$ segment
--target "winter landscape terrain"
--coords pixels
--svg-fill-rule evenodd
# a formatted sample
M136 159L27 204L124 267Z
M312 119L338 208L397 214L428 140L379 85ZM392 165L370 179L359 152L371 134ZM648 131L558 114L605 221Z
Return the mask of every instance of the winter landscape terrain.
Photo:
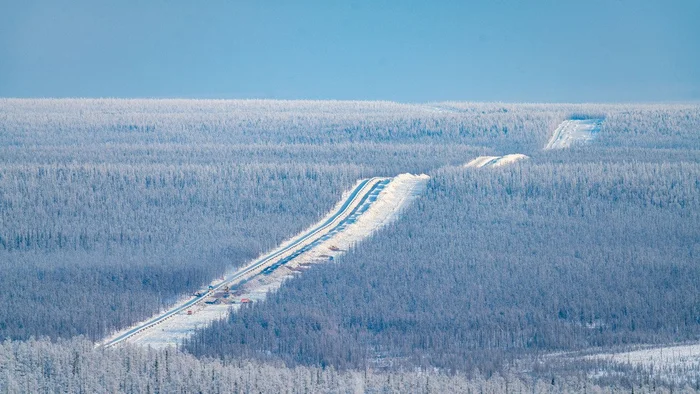
M696 104L518 104L453 102L418 104L385 102L232 100L0 99L0 392L523 392L641 392L700 391L700 106Z
M392 179L375 178L362 181L339 203L339 207L311 228L267 254L241 269L226 275L184 301L144 322L135 325L109 338L101 345L111 347L126 341L155 347L176 346L185 338L195 332L198 327L205 327L209 322L226 318L229 313L248 303L264 300L267 293L278 289L284 280L316 263L332 261L340 254L382 226L394 220L410 201L419 195L429 177L402 174Z

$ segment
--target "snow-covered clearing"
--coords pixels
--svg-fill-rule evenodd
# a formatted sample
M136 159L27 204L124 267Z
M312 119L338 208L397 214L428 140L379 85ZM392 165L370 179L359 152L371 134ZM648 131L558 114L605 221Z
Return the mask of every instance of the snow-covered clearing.
M524 160L530 158L526 155L522 154L509 154L504 156L480 156L465 164L464 167L469 168L497 167L506 165L511 164L517 161Z
M581 120L566 120L561 123L554 132L544 149L546 150L568 148L574 144L587 142L593 139L600 130L604 119L583 119Z
M237 310L243 303L263 301L268 292L278 289L284 281L302 272L311 265L332 261L338 256L368 237L375 231L397 219L402 210L423 192L429 179L427 175L402 174L393 178L377 182L378 187L368 194L366 199L362 199L352 207L352 212L321 237L303 244L309 248L296 248L291 250L305 250L285 263L268 272L258 270L236 282L232 282L229 291L216 291L203 302L199 302L150 328L129 337L124 342L155 347L175 346L190 335L198 328L203 328L215 320L226 318L232 310ZM318 223L322 223L332 217L349 197L347 193L335 209ZM295 237L278 246L276 250L280 250L294 243ZM128 329L109 337L104 343L108 343ZM220 279L211 284L215 286L225 279ZM280 257L291 255L287 253Z
M658 347L653 347L616 353L599 353L582 357L587 360L598 360L611 362L617 364L628 365L653 371L656 376L665 380L678 382L687 377L690 371L695 371L696 374L700 374L700 344L690 344L686 345L677 345Z
M602 378L625 373L616 370L615 365L625 368L631 368L635 371L642 371L655 379L672 384L686 384L700 377L700 344L671 344L663 346L638 346L625 351L607 351L601 350L597 353L585 354L577 351L565 352L555 352L544 355L544 360L552 361L559 360L567 364L585 361L602 362L595 369L588 372L590 378Z

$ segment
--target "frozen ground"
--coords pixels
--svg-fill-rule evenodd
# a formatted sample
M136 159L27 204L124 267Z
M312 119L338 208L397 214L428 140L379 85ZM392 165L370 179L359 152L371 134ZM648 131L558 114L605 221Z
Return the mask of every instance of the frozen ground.
M679 345L641 349L618 353L602 353L586 356L585 359L599 359L606 360L618 363L626 363L638 366L643 366L647 367L654 366L671 366L694 365L698 367L700 373L700 344L691 344L689 345Z
M358 204L354 214L349 215L344 223L313 243L312 247L267 274L259 272L252 274L232 287L226 298L208 298L209 301L217 300L215 305L200 302L153 327L128 338L127 342L146 346L157 347L175 346L183 339L190 335L198 328L204 327L214 320L226 318L231 311L240 308L244 303L263 301L268 292L278 289L285 280L301 273L311 265L332 261L350 247L355 245L372 234L376 230L397 219L401 211L407 207L425 188L429 177L425 175L402 174L393 178L380 189ZM279 248L283 248L292 242L294 238L282 244ZM115 334L104 343L119 335ZM338 207L331 212L337 212ZM347 199L343 198L340 204Z
M602 125L603 119L584 119L582 120L566 120L561 123L554 132L551 138L544 149L546 150L568 148L576 143L588 142L594 138L596 133L600 131Z
M584 356L583 358L587 360L598 360L611 362L616 364L632 366L632 367L649 371L653 373L655 377L671 382L682 383L689 379L696 379L700 374L700 344L688 344L686 345L676 345L660 347L652 347L616 353L601 353ZM601 370L595 374L604 374L607 370Z
M497 167L506 165L511 164L517 161L528 159L529 157L523 154L511 154L503 156L481 156L465 164L464 167L469 168Z

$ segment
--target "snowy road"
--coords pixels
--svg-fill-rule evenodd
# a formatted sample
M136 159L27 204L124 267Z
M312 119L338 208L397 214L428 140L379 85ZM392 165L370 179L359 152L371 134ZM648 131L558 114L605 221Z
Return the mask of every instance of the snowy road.
M226 317L232 309L239 308L242 303L263 300L267 292L277 289L292 273L298 273L310 264L327 261L368 236L378 228L395 219L399 212L421 192L429 177L404 174L393 178L374 178L360 181L331 213L310 229L282 244L275 250L259 258L244 268L230 274L211 285L209 290L202 291L201 295L187 298L169 309L145 321L116 334L102 342L102 346L109 347L126 342L158 347L175 345L188 336L197 328L201 328L214 320Z
M500 167L506 165L511 164L517 161L524 160L528 159L529 157L523 154L509 154L502 156L480 156L472 160L464 165L464 167L469 168L497 167Z
M561 123L554 132L551 138L544 149L546 150L568 148L576 143L589 141L593 139L596 133L600 131L604 119L583 119L581 120L566 120Z

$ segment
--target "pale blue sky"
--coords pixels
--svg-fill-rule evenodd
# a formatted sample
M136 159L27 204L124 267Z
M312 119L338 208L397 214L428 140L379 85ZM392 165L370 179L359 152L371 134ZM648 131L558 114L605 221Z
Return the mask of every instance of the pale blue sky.
M470 1L216 1L173 0L165 1L102 0L78 1L30 0L0 0L0 97L182 97L215 98L354 99L381 99L407 102L444 100L577 102L588 101L700 101L700 0Z

